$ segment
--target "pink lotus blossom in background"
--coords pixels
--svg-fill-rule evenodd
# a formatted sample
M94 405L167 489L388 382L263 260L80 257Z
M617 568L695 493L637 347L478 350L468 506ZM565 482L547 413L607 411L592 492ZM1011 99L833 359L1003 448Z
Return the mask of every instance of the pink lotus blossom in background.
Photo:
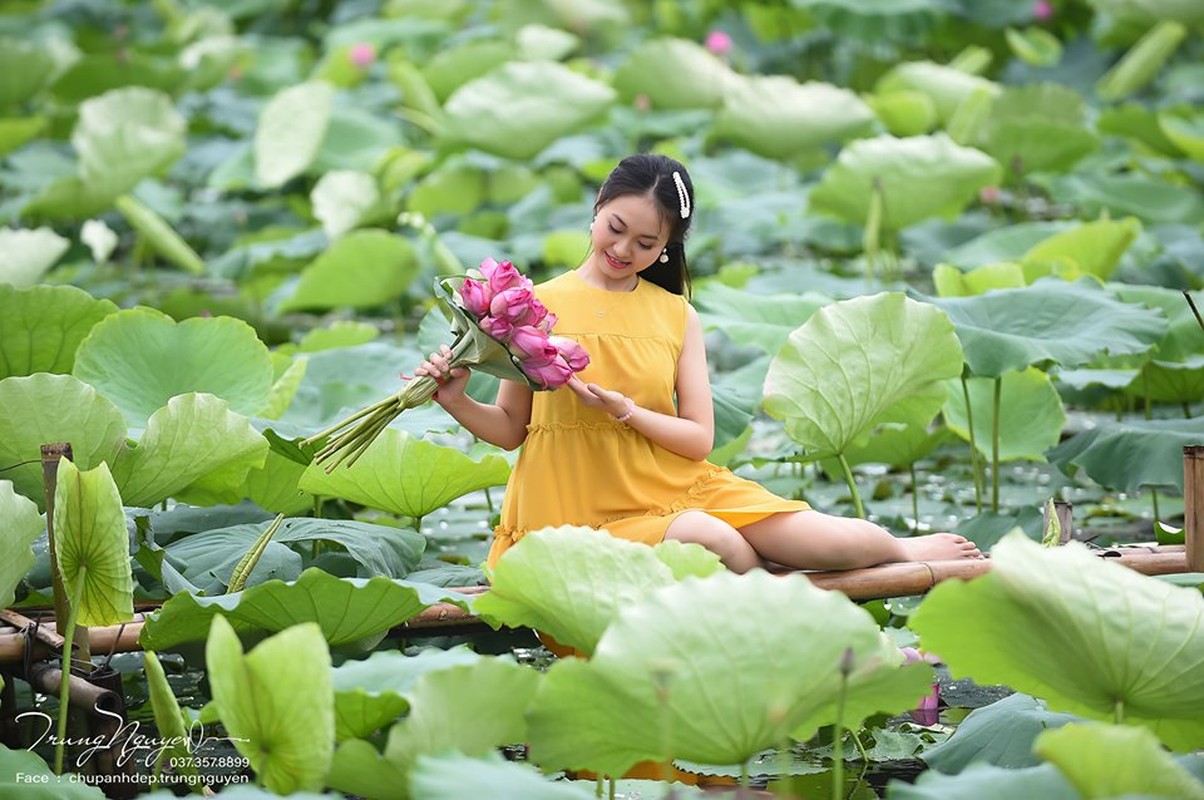
M633 106L640 111L648 111L651 107L651 101L649 97L646 93L637 93L633 99Z
M917 705L910 713L913 719L919 724L925 726L936 725L939 721L939 705L940 697L939 684L934 682L931 687L931 692L919 699ZM925 654L912 647L900 648L905 657L905 664L911 664L921 660L931 664L939 663L939 658L931 654Z
M1052 4L1047 0L1036 0L1033 6L1033 14L1034 18L1040 21L1045 21L1053 17L1054 11Z
M349 55L350 59L354 65L362 69L366 69L375 61L376 55L375 47L370 43L357 43L350 48Z
M705 48L713 54L719 56L723 56L731 51L733 44L731 37L726 32L717 29L709 32L704 43Z
M979 191L979 199L983 204L992 205L998 203L1000 196L1000 191L998 186L984 186Z

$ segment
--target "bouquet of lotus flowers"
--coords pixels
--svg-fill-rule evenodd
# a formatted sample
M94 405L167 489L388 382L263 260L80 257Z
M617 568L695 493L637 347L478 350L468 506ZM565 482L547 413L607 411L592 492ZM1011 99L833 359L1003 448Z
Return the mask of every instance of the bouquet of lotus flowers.
M572 375L587 367L590 358L582 346L572 340L550 335L557 318L534 296L533 284L509 262L486 258L478 269L463 277L439 279L435 284L436 296L451 314L451 331L454 336L449 363L452 368L469 367L502 378L526 383L533 390L552 390L566 384ZM332 437L314 458L318 464L329 462L328 473L345 460L350 467L401 412L428 402L439 387L434 378L425 375L412 379L401 391L358 412L302 442L307 445Z

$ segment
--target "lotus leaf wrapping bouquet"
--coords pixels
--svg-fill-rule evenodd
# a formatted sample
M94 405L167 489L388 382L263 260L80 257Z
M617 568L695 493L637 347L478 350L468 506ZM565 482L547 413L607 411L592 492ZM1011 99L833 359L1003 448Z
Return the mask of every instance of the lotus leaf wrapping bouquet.
M486 258L477 271L463 277L439 279L435 284L436 296L451 314L451 331L454 336L449 362L451 367L469 367L502 378L526 383L533 391L554 389L566 384L572 375L588 366L589 357L584 348L573 340L550 335L557 319L534 295L533 284L509 262ZM332 437L314 459L319 464L330 462L328 473L345 460L350 467L401 412L428 402L439 388L435 379L425 375L412 379L402 390L304 441L306 445Z

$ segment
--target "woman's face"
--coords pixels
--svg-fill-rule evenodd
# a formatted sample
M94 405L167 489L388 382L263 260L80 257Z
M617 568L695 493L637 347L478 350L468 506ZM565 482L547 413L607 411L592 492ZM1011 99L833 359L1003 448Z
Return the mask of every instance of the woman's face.
M592 257L595 266L601 274L609 278L618 279L636 274L652 265L659 257L668 240L669 228L654 200L649 195L624 195L610 201L598 209L597 216L591 227Z

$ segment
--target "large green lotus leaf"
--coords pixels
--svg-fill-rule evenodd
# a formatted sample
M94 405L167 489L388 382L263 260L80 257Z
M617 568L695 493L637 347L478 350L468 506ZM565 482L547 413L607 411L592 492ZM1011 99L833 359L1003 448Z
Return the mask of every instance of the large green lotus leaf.
M443 103L458 88L466 83L515 58L515 47L508 42L491 38L479 38L439 50L422 66L421 75L434 93L438 102Z
M439 587L380 577L368 579L338 578L315 568L304 571L296 582L268 581L240 592L214 597L198 597L179 593L167 601L145 625L139 641L145 649L165 650L181 643L204 639L212 617L218 614L225 616L240 631L279 631L302 622L317 621L330 645L352 643L383 632L409 619L433 603L450 602L467 609L468 597Z
M15 376L31 375L36 372L69 373L73 367L76 350L96 322L117 311L117 305L106 299L95 299L82 290L72 286L38 286L22 289L0 283L0 379Z
M0 466L21 464L2 473L12 481L17 492L33 500L41 508L45 508L45 495L40 460L41 444L64 442L72 444L74 461L81 469L88 470L105 461L112 461L125 443L126 425L119 410L90 386L71 376L40 373L25 377L13 377L0 380L0 407L5 410L0 416Z
M724 572L663 587L622 611L606 631L590 660L564 659L551 667L529 712L531 759L545 767L583 768L618 776L640 761L673 757L708 763L736 764L779 742L806 725L832 722L828 712L842 684L839 666L847 651L865 679L880 669L894 670L903 661L898 649L887 644L869 614L838 593L820 590L801 575L776 576L756 569L744 575ZM917 687L914 683L893 699L896 711L915 704ZM764 615L765 608L790 609L789 616Z
M1083 98L1076 92L1060 84L1046 83L1007 88L994 101L985 133L979 142L983 150L993 157L1010 172L1021 174L1037 171L1065 171L1086 155L1098 148L1098 137L1086 127Z
M267 403L260 413L267 419L277 419L283 415L291 404L304 379L308 366L308 360L304 357L293 358L279 351L270 353L273 366L273 381Z
M875 119L874 111L852 91L821 82L800 83L788 76L749 76L729 82L721 110L717 115L713 132L716 137L736 143L761 156L780 159L869 132Z
M256 414L268 403L273 373L269 352L249 324L231 317L195 317L178 323L161 313L144 307L116 312L97 323L77 351L73 375L92 385L120 408L131 426L143 427L150 416L173 397L190 392L207 393L226 401L232 411L246 415Z
M962 374L962 351L948 319L938 309L893 292L836 302L816 312L806 323L794 331L771 364L764 385L764 410L772 417L784 420L788 435L805 448L809 457L818 458L839 454L882 423L928 424L946 399L942 381Z
M1108 290L1127 303L1137 303L1162 310L1169 321L1169 325L1166 337L1160 341L1154 354L1158 361L1188 363L1196 356L1204 352L1204 339L1198 322L1182 291L1156 286L1113 283L1107 285ZM1198 309L1204 306L1204 292L1191 292L1192 299Z
M1130 22L1154 23L1160 20L1175 20L1188 24L1204 21L1204 8L1191 0L1088 0L1087 4L1097 12L1109 15Z
M1023 255L1022 260L1027 265L1053 264L1063 260L1070 260L1083 272L1094 276L1103 281L1109 280L1119 264L1121 258L1142 231L1142 224L1135 218L1129 217L1122 220L1102 220L1085 223L1073 229L1055 234L1037 244Z
M1200 444L1204 439L1204 416L1187 419L1153 420L1132 419L1102 423L1091 429L1080 432L1047 453L1048 459L1071 477L1080 470L1102 486L1119 491L1138 492L1144 487L1168 487L1183 491L1182 451L1184 446Z
M167 545L163 552L169 566L174 568L195 594L212 596L226 593L233 572L245 555L251 551L258 537L250 535L250 525L202 532L180 538ZM304 569L302 555L282 543L271 540L261 550L250 573L246 576L244 587L249 588L270 580L296 581Z
M932 273L933 283L938 297L961 297L977 295L996 289L1011 288L1020 288L1027 285L1023 268L1015 262L999 262L973 268L967 272L963 272L957 268L944 263L935 265Z
M350 320L339 320L332 323L329 327L312 329L306 332L297 344L297 350L302 353L313 353L328 349L352 347L376 340L380 335L380 330L372 323Z
M420 677L430 672L477 662L482 657L464 645L459 645L450 649L428 648L411 657L396 651L377 651L364 660L349 660L334 670L333 681L335 696L336 734L339 741L351 738L365 738L395 720L409 708L411 692Z
M1159 115L1156 110L1136 103L1129 103L1122 105L1111 105L1100 110L1095 126L1097 131L1102 134L1123 137L1142 147L1161 155L1173 158L1179 158L1184 154L1164 133L1159 123Z
M1033 742L1041 732L1079 719L1073 715L1049 711L1041 701L1022 693L1014 693L989 705L974 709L958 726L952 737L932 748L924 751L919 756L933 769L950 774L957 774L977 763L984 763L1003 768L1016 769L1036 766L1042 762L1032 752Z
M1077 542L1046 549L1017 532L1002 539L991 551L993 568L989 574L968 582L943 582L932 590L909 620L927 650L940 653L955 677L971 676L980 683L1001 683L1045 700L1051 708L1097 719L1112 719L1121 711L1126 723L1151 726L1171 748L1193 749L1204 743L1204 598L1198 590L1173 586L1103 560ZM990 618L990 627L971 622Z
M66 590L73 596L82 588L79 607L76 611L78 624L85 626L115 625L133 619L133 588L128 537L121 497L106 464L102 463L94 469L82 472L69 460L63 457L58 464L53 526L58 567Z
M898 64L883 76L875 86L875 94L907 90L921 92L930 97L936 108L940 121L945 124L950 120L960 104L977 90L984 89L993 97L1001 93L1001 87L991 81L956 68L927 61L917 61Z
M1157 115L1158 123L1161 130L1171 142L1197 162L1204 162L1204 115L1197 113L1189 117L1180 117L1166 113Z
M32 543L46 529L37 505L14 491L12 481L0 480L0 529L5 532L0 538L0 607L8 608L14 600L16 587L35 562Z
M1080 792L1083 798L1111 798L1131 796L1146 796L1175 798L1179 800L1204 800L1204 784L1179 764L1163 748L1156 737L1149 730L1099 723L1076 723L1040 734L1035 745L1036 753L1054 764Z
M718 108L723 105L726 91L729 84L739 79L728 66L696 42L678 38L659 38L647 41L634 51L615 73L613 84L623 102L630 102L641 96L646 97L652 109L663 110L707 108Z
M866 224L876 186L883 197L881 220L882 228L895 231L931 217L952 217L961 212L984 186L998 184L1001 172L999 164L979 150L961 146L944 134L899 139L888 135L853 141L840 152L836 163L825 171L820 183L810 195L810 207L818 211L826 211L855 224Z
M45 274L62 256L70 246L70 242L47 227L33 229L18 229L0 228L0 289L9 284L17 289L30 287L40 282Z
M1075 788L1054 766L1049 764L1021 769L1007 769L984 764L973 764L958 775L945 775L935 770L924 771L913 785L897 779L890 782L886 797L890 800L1014 800L1018 798L1039 798L1043 800L1083 800Z
M55 61L52 55L38 43L30 40L5 36L0 39L0 110L17 107L32 97L46 85L52 77L55 69Z
M409 695L410 713L390 729L384 752L385 757L408 772L418 757L453 750L469 755L483 755L499 746L524 742L527 737L527 723L524 716L544 674L503 657L493 657L427 673L419 677Z
M1000 417L998 424L1000 435L999 460L1006 461L1022 459L1044 461L1044 452L1058 444L1067 419L1061 399L1049 375L1039 369L1030 367L1026 370L1006 373L1001 378ZM992 454L995 378L971 378L967 381L974 424L974 440L977 448L984 454ZM970 439L964 391L960 379L947 382L948 399L943 411L946 424L962 439Z
M271 541L273 545L304 544L306 552L318 541L336 544L347 552L361 567L359 577L383 576L401 579L420 564L426 544L425 537L413 530L349 520L300 518L284 520L278 527ZM269 520L258 524L243 524L209 530L178 539L167 545L167 554L188 567L184 574L200 586L200 582L193 577L203 571L220 579L224 587L234 566L273 521Z
M845 452L845 460L850 465L873 463L885 464L898 468L907 468L926 456L938 446L953 439L953 435L946 426L933 427L927 424L886 424L875 428L868 438L853 442ZM836 459L823 459L820 463L825 472L831 475L840 475L842 468Z
M394 429L386 429L350 468L337 468L329 475L321 465L311 465L300 480L299 489L313 494L328 497L338 497L394 514L421 517L470 492L505 483L510 473L509 464L501 456L489 455L478 461L453 448L432 443Z
M373 744L363 739L350 739L340 743L336 749L327 782L329 788L369 800L397 800L406 796L404 792L408 782L408 776L398 765L382 756Z
M727 286L716 281L709 281L692 296L701 310L701 318L707 330L718 329L735 342L759 347L774 356L788 338L791 331L801 325L819 309L831 302L831 298L819 293L810 291L799 294L756 294Z
M445 117L440 136L447 141L504 157L523 160L532 158L557 139L576 132L596 118L614 102L615 92L607 85L591 79L555 62L528 62L512 61L457 89L444 105Z
M278 794L322 790L333 758L335 724L330 654L318 624L302 623L272 636L244 655L239 637L225 618L214 617L206 646L206 666L214 702L223 725L238 751L247 758L261 783Z
M1047 278L1025 288L999 290L975 297L928 299L950 316L965 352L965 359L972 372L979 376L994 377L1033 365L1044 366L1055 363L1065 367L1080 366L1103 354L1128 355L1145 353L1166 334L1167 322L1159 312L1120 302L1087 279L1072 284L1056 278Z
M294 515L313 507L314 497L299 489L299 482L307 466L269 449L264 466L248 472L243 486L239 493L263 509L278 514Z
M339 170L323 174L311 192L310 197L315 216L322 224L324 232L332 241L358 226L374 211L380 199L379 189L374 178L368 174L346 170Z
M1162 179L1134 173L1110 174L1096 171L1075 173L1070 175L1050 175L1034 182L1043 183L1054 201L1077 207L1079 215L1092 216L1107 214L1115 217L1132 214L1148 223L1179 223L1197 225L1204 220L1204 198L1195 187L1175 184Z
M34 752L26 749L14 750L0 744L0 795L27 800L104 800L105 796L100 788L83 783L77 773L55 774L46 760ZM0 44L1 53L8 44Z
M991 230L959 246L947 251L942 257L943 261L964 268L984 266L1007 261L1017 261L1027 252L1042 241L1059 232L1073 229L1077 223L1040 221L1021 223Z
M1179 362L1150 361L1144 365L1139 375L1127 388L1127 392L1157 402L1188 404L1204 399L1204 354L1197 354Z
M347 233L306 267L293 294L280 305L281 312L305 309L327 309L345 307L361 308L376 307L395 300L408 289L417 275L420 267L413 245L405 238L377 229L367 229Z
M43 132L47 125L47 118L43 116L8 118L0 117L0 156L4 156L20 148Z
M865 99L890 134L900 137L920 135L929 132L936 124L936 106L928 95L914 90L897 90L869 95Z
M241 499L239 492L250 470L263 466L269 447L267 440L253 428L246 418L231 411L226 401L213 395L192 392L171 397L165 406L152 413L138 445L121 450L113 464L113 473L121 487L125 505L144 507L153 506L194 486L203 494L215 500L234 503Z
M254 147L255 175L260 184L267 188L278 187L304 172L314 160L325 137L330 122L335 87L323 81L315 80L286 88L275 95L263 108L256 129Z
M488 797L492 800L590 800L597 797L592 789L563 782L552 782L531 766L504 760L499 754L491 753L475 758L460 755L420 756L410 774L410 796L423 800L459 800L466 797ZM679 787L673 790L674 797L685 798ZM642 795L623 793L620 789L620 797L637 797Z
M726 568L717 553L697 544L667 539L653 546L653 552L662 563L669 567L675 580L679 581L691 576L704 578Z
M563 526L529 533L503 555L494 568L490 591L473 600L473 612L494 626L530 627L547 633L562 644L592 653L604 632L619 612L657 588L674 583L674 572L646 545L619 539L606 532L581 527ZM606 591L581 591L582 586L606 586Z
M953 10L952 6L940 0L791 0L790 7L807 12L809 24L813 18L821 30L833 32L841 37L850 37L869 43L894 42L920 42L928 40L935 26ZM972 12L972 7L960 11L969 16Z
M164 171L184 153L187 121L176 109L171 98L162 92L140 86L132 86L110 91L79 104L79 117L70 139L79 156L79 174L85 184L114 196L131 191L144 177Z

